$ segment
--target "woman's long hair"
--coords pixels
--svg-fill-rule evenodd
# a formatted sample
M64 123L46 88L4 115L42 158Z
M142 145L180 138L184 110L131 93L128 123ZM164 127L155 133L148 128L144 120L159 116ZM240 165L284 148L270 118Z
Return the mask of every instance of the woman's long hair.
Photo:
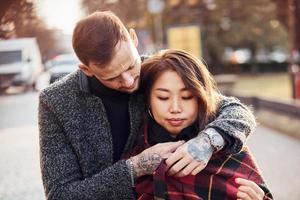
M186 88L190 90L197 98L199 107L198 118L198 126L199 130L204 129L205 125L215 117L216 110L218 106L219 100L219 94L214 80L204 64L200 60L188 53L184 51L166 49L168 50L163 50L153 55L144 61L142 65L141 78L142 86L146 94L147 106L150 102L150 93L153 86L155 82L164 72L169 71L175 71L181 78Z

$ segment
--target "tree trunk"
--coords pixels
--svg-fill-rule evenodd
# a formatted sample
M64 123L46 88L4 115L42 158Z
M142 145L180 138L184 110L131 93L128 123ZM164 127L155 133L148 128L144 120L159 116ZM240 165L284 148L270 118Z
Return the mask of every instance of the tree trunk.
M0 21L1 23L2 19L6 13L6 12L9 8L16 0L9 0L11 1L4 0L0 0L0 6L1 4L0 9Z

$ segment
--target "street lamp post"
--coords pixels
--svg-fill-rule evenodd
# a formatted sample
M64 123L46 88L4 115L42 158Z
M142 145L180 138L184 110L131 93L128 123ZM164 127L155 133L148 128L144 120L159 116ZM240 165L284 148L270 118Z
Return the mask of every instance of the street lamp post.
M148 0L148 2L147 7L149 12L153 15L154 19L153 18L154 24L154 32L156 40L156 50L162 48L163 44L163 36L162 17L162 11L164 10L165 6L165 4L163 0Z

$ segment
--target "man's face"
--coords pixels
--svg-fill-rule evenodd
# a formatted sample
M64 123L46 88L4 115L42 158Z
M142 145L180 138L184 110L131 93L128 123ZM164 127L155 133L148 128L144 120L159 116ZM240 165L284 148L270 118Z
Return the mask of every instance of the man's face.
M100 66L95 63L91 62L88 67L89 72L85 74L90 76L94 76L104 85L109 88L117 90L122 92L131 93L138 89L139 85L140 72L141 68L141 60L136 48L137 44L135 40L136 35L132 36L132 33L130 33L130 38L127 39L127 41L119 41L115 48L115 54L112 60L108 65L104 66Z

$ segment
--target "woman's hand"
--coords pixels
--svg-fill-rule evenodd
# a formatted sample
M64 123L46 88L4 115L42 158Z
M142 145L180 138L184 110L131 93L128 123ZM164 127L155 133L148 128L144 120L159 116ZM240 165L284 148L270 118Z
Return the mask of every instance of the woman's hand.
M134 175L135 177L139 177L144 175L151 174L155 171L163 159L167 158L169 156L180 146L185 142L183 141L180 141L176 142L172 142L160 143L153 146L145 150L139 154L131 158L133 165Z
M170 168L167 175L181 177L189 175L196 175L205 168L213 153L214 149L210 144L210 140L206 134L199 134L197 137L190 140L186 143L179 147L166 161L167 166Z
M238 178L235 180L237 184L239 184L237 196L238 200L263 200L265 194L263 190L255 183L252 181L240 178Z

